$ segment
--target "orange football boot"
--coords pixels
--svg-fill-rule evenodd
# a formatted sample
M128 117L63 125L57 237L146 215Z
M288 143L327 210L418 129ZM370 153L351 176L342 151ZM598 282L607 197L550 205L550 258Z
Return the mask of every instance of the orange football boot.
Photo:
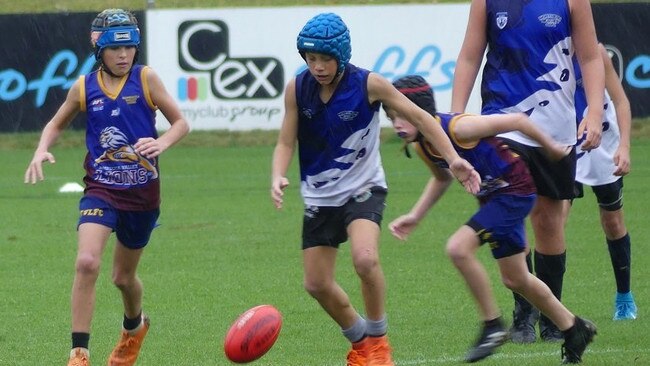
M352 348L349 352L347 356L347 366L366 366L367 364L368 339L369 337L365 337L359 341L352 344Z
M388 342L388 339L386 335L380 337L376 337L368 336L368 343L367 366L394 366L391 354L392 350Z
M69 360L67 366L90 366L89 355L87 350L80 348L75 348L71 351Z
M136 361L145 336L148 332L150 321L148 317L143 315L142 327L133 334L131 334L127 331L123 329L118 343L112 352L108 360L108 366L133 366Z

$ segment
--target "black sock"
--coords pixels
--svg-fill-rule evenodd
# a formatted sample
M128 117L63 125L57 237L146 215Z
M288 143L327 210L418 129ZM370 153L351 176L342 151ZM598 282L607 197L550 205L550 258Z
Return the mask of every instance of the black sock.
M72 332L71 336L72 342L72 348L84 348L88 349L89 343L89 339L90 335L89 333L77 332Z
M607 243L616 282L617 292L622 293L626 293L630 291L630 280L631 258L631 241L630 241L629 233L619 239L613 240L607 240Z
M558 255L545 255L535 251L535 268L537 277L547 285L551 290L554 296L559 300L561 300L563 282L563 278L566 268L566 252ZM541 314L540 323L551 324L553 323L545 316Z
M138 327L140 324L142 320L142 312L140 312L135 318L131 319L124 315L123 325L124 329L128 330L132 330Z

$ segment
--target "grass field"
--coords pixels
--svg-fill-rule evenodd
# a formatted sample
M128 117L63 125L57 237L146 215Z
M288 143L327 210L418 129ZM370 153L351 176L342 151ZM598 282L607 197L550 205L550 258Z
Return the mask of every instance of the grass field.
M282 311L285 323L275 347L253 366L342 366L348 345L334 323L302 289L301 253L299 249L302 207L294 165L284 210L274 210L268 194L273 132L253 133L195 132L162 157L163 206L160 222L144 255L139 272L145 286L144 310L152 317L152 327L139 360L139 366L229 366L221 348L227 328L240 313L256 304L272 303ZM69 131L52 151L58 159L54 166L46 166L46 180L36 186L24 185L22 177L39 135L32 133L0 135L0 246L0 366L64 365L70 345L69 299L76 248L77 203L81 194L56 192L65 182L81 182L82 133ZM478 322L474 304L444 252L445 240L475 209L475 200L455 186L405 244L397 241L384 231L381 238L383 267L388 284L387 306L390 322L390 334L397 366L458 365L476 334ZM632 155L633 171L625 180L625 218L633 240L633 287L641 315L635 322L611 321L615 285L593 195L587 190L587 197L575 203L567 230L569 247L563 299L570 309L596 322L600 333L584 357L584 365L650 365L649 317L650 291L644 280L650 277L650 249L644 241L649 236L646 185L650 178L650 120L636 124ZM405 159L396 140L386 137L382 149L390 189L385 224L411 207L429 176L420 161ZM97 302L91 338L92 364L103 365L120 332L122 307L117 290L110 284L112 242L107 249L97 287ZM36 0L24 2L3 0L0 13L39 11L96 11L109 7L144 9L146 0ZM539 342L528 346L506 344L482 365L559 365L559 345ZM350 1L240 0L156 0L158 8L185 7L320 5L408 3L432 3L428 0L410 1L374 0ZM362 305L358 283L350 262L347 244L342 246L338 267L338 279L358 308ZM512 302L510 293L500 285L497 268L486 247L479 253L492 277L495 293L507 320L511 318Z
M145 284L144 307L153 320L138 365L229 365L221 350L225 332L232 321L248 307L271 302L283 312L285 323L274 349L254 364L262 366L342 366L348 345L333 322L303 290L299 236L301 221L301 201L298 191L297 169L292 168L285 210L278 212L272 207L268 193L271 144L262 142L254 146L208 146L190 141L220 139L216 133L195 132L182 144L162 155L163 200L161 221L143 258L139 273ZM34 186L22 184L22 176L32 153L31 147L0 148L0 219L0 365L64 365L69 347L69 299L76 245L77 204L80 194L56 192L66 182L81 182L83 149L70 143L52 148L58 163L46 167L46 181ZM457 365L476 334L478 323L474 306L461 280L444 254L445 238L474 211L475 201L455 186L406 244L396 241L384 230L381 240L383 265L389 288L387 304L396 365ZM614 281L592 193L575 204L567 230L569 248L563 299L570 309L595 321L600 333L585 355L585 365L650 365L650 339L647 334L650 291L644 282L650 275L650 250L644 239L649 236L646 185L650 177L650 139L633 140L633 173L626 178L625 199L627 222L633 241L633 286L641 316L634 322L612 322ZM411 207L428 176L421 162L404 158L395 139L387 138L382 147L390 192L384 219L390 220ZM121 301L110 281L112 242L107 249L97 288L97 303L91 339L92 364L103 364L118 336L121 320ZM559 344L538 343L526 346L506 344L497 355L481 363L485 365L559 365ZM352 269L347 244L341 248L337 277L357 307L361 302L357 281ZM492 277L496 295L508 321L512 308L511 294L499 283L496 267L486 248L480 254ZM80 133L68 131L68 135L78 139ZM19 135L2 135L4 141Z

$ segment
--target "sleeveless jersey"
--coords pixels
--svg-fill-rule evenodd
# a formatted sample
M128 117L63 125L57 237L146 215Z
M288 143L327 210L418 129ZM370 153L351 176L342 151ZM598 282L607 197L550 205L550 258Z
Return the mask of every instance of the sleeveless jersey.
M307 69L296 77L296 96L298 111L298 133L301 192L305 205L338 207L343 205L353 196L373 186L387 187L379 150L379 138L380 128L379 114L380 102L370 104L368 100L367 82L370 71L348 64L333 94L327 103L323 103L320 97L320 85Z
M525 196L536 193L535 185L525 163L520 157L507 147L499 137L486 137L472 143L460 143L453 132L453 124L464 115L438 113L436 119L440 122L443 129L450 139L454 148L460 156L472 164L481 177L481 187L477 195L480 202L485 202L494 194L507 194ZM426 140L421 133L416 140L420 150L432 163L442 168L448 169L448 164L431 144Z
M577 161L576 180L581 183L591 186L605 185L614 182L621 178L613 174L616 169L614 161L614 155L618 148L620 140L620 132L615 107L608 92L605 89L601 144L598 148L588 151L583 151L580 146L584 140L584 135L577 143ZM582 75L576 61L574 67L575 67L577 80L577 86L575 96L575 103L577 116L576 120L578 125L587 112L587 105L586 96L582 82Z
M86 173L84 180L86 185L85 194L103 199L118 209L137 211L151 210L159 207L160 201L158 158L148 159L136 152L133 146L140 138L149 137L157 138L157 132L155 128L155 106L151 100L146 78L147 67L136 64L123 80L116 94L112 94L105 88L99 70L80 77L81 93L81 110L87 113L86 141L87 153L84 164Z
M482 98L482 114L521 112L528 114L535 124L558 142L567 145L573 145L576 141L574 98L575 78L572 61L574 50L571 35L571 20L568 0L530 0L520 1L498 0L486 0L488 50L482 78L481 94ZM520 132L510 132L500 135L530 146L540 145Z

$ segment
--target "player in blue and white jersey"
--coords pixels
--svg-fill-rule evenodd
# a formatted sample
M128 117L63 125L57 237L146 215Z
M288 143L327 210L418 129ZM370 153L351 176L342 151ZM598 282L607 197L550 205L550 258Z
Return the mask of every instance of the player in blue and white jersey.
M592 106L581 124L580 131L587 129L583 149L590 150L600 145L602 105L604 84L603 64L598 51L595 29L589 0L532 0L526 1L472 0L464 42L458 57L454 77L451 111L463 112L487 48L481 82L482 114L493 114L515 112L526 113L535 124L560 144L574 145L577 138L575 122L574 94L576 83L572 60L576 55L583 71L588 104ZM568 212L565 208L566 202L574 198L573 183L575 179L576 160L575 152L558 162L549 161L536 142L517 132L510 132L501 136L508 139L508 145L523 157L528 165L537 188L538 198L530 215L535 238L534 257L528 256L529 269L533 272L550 287L556 297L561 298L566 262L566 243L564 231ZM512 340L517 343L527 343L536 341L535 326L539 313L520 296L515 295L514 325L512 331ZM555 325L543 315L539 321L541 339L548 341L562 341L564 337Z
M81 77L72 85L64 102L44 128L37 148L25 174L25 183L35 183L44 179L42 162L54 163L55 159L49 149L79 112L84 112L87 118L86 137L87 154L84 163L86 174L84 178L85 189L79 205L78 246L71 300L72 316L72 348L68 365L81 366L90 364L89 343L91 324L95 303L95 288L103 252L113 231L116 235L112 275L113 282L121 292L124 307L123 330L117 345L109 357L108 364L126 366L135 364L144 338L149 328L149 321L142 311L143 286L137 274L138 263L158 219L160 202L160 176L158 156L186 135L190 129L176 103L166 90L158 75L149 67L136 64L140 41L140 31L134 14L120 9L107 9L97 15L92 24L90 38L99 66L97 70ZM159 137L155 127L155 115L158 108L172 126Z
M525 257L527 246L524 222L536 199L536 191L532 177L525 163L497 134L512 131L518 131L540 144L551 161L561 160L572 148L558 144L538 128L522 113L478 115L437 112L432 89L422 76L410 75L394 81L393 85L415 103L435 117L447 134L459 155L469 161L481 176L481 189L476 195L479 202L479 210L447 240L447 253L461 275L478 307L479 315L483 323L480 335L465 357L466 362L476 362L490 355L508 339L508 333L496 301L492 293L488 274L475 254L482 244L489 244L500 270L502 280L505 286L527 299L551 319L560 329L567 330L582 322L592 327L591 323L575 316L554 296L547 285L527 270ZM389 226L391 233L400 240L406 240L432 207L440 200L453 180L445 162L440 157L436 150L410 122L399 113L389 108L384 108L396 132L406 143L405 150L412 146L434 175L427 184L420 197L409 212L392 221ZM581 355L585 348L574 348L572 352ZM567 339L573 335L567 331Z
M385 312L385 284L378 253L380 228L387 192L387 187L379 151L379 113L381 102L405 114L422 128L423 132L449 164L454 174L470 192L478 191L480 179L469 163L459 157L439 125L433 123L433 117L416 106L394 88L389 81L377 74L350 64L351 47L349 30L340 17L332 12L315 15L307 22L298 35L297 48L309 68L288 82L285 91L285 113L272 161L271 198L278 209L282 207L284 191L289 183L286 176L297 142L302 196L305 204L302 234L302 240L305 288L341 328L344 336L352 343L347 359L347 365L377 366L394 365L387 337L387 320ZM335 263L339 245L349 239L355 271L360 277L365 309L365 319L353 307L348 296L335 280Z
M601 43L599 47L605 67L605 82L606 88L604 98L602 141L598 148L584 151L581 146L583 140L579 139L577 145L577 157L576 186L579 198L583 196L583 185L590 186L596 197L599 207L601 225L604 232L616 283L617 292L615 298L614 320L637 319L637 308L631 289L631 240L624 221L623 204L623 177L630 172L630 140L631 118L630 104L605 47ZM577 121L586 113L587 106L580 69L576 62L575 68L578 80L575 98Z

